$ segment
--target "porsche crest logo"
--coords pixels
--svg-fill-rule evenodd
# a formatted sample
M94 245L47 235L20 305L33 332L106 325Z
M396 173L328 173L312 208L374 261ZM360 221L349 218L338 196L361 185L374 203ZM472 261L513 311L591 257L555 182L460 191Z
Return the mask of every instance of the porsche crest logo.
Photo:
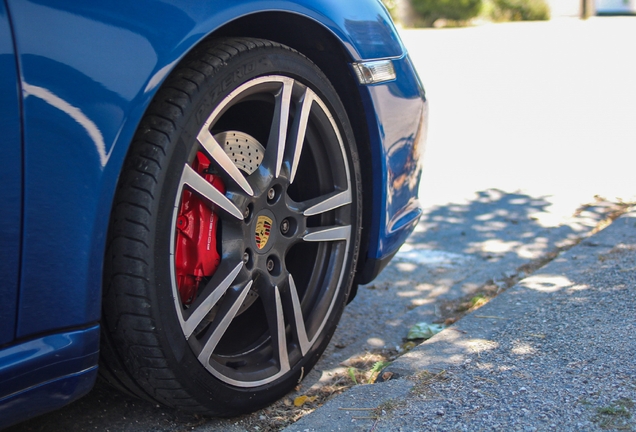
M262 216L258 216L255 231L255 238L256 244L259 250L265 247L270 237L270 233L273 221L269 217L260 215Z

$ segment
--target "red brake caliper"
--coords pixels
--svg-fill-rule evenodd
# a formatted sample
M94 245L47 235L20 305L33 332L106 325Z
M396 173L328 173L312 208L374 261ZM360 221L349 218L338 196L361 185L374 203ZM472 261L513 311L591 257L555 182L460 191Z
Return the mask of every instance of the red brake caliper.
M220 263L221 258L217 249L217 237L218 217L205 202L195 194L184 189L182 197L181 206L177 220L176 256L175 261L178 287L181 299L184 304L190 304L194 299L203 278L212 276ZM199 151L191 167L219 191L225 194L225 187L220 177L207 173L210 161Z

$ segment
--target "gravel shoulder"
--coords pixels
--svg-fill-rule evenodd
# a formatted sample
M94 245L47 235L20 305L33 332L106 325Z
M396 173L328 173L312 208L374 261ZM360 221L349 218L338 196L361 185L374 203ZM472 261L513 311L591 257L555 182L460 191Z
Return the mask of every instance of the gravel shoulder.
M635 430L636 376L636 270L636 211L621 217L607 228L560 255L553 261L479 309L400 358L387 368L395 378L383 383L356 386L284 430L291 431L358 430L394 431L403 430Z

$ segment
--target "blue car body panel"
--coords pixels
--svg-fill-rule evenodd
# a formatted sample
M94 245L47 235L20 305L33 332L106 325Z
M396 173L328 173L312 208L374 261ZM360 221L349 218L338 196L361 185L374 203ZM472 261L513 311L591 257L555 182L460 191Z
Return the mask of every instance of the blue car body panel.
M96 378L99 349L99 326L93 326L87 329L58 333L36 338L0 351L0 428L10 425L20 419L58 408L86 394L92 387Z
M21 190L22 184L21 168L22 164L21 149L21 138L19 94L17 76L17 68L9 20L4 4L0 2L0 102L0 135L2 139L2 157L0 157L0 213L0 300L0 346L13 340L15 331L15 316L17 301L21 222Z
M378 208L374 208L374 214L379 220L373 224L370 243L376 246L374 259L381 262L385 257L391 258L410 234L422 213L417 196L421 170L419 158L426 140L426 121L428 114L428 106L423 99L423 91L409 57L406 55L393 61L398 77L395 81L386 84L367 87L363 89L368 95L372 108L366 112L374 117L368 119L369 126L374 125L377 129L371 139L378 139L377 143L371 143L374 148L380 149L381 153L374 160L374 171L383 175L374 176L373 192L383 199Z
M233 2L178 0L167 3L151 0L101 2L66 0L5 0L0 5L0 89L2 96L0 127L4 157L0 159L0 258L1 293L3 300L0 309L0 389L6 377L23 366L19 357L6 356L9 350L29 346L49 336L64 338L79 331L83 336L73 343L94 347L98 342L98 331L93 331L100 318L102 265L113 195L132 137L146 109L160 85L177 64L199 42L247 20L289 17L300 33L304 23L321 29L338 43L348 62L373 59L392 59L398 76L394 82L357 87L368 142L368 168L372 187L365 200L370 217L363 230L369 237L363 252L360 283L370 281L410 234L420 215L417 199L420 167L418 157L425 138L426 101L422 87L386 10L379 1L351 2L333 0L267 1L243 0ZM61 399L69 400L85 391L87 382L94 378L94 370L85 364L76 353L66 350L65 372L45 367L48 357L40 355L41 372L29 386L41 396L45 385L55 387L64 376L75 383L76 394ZM0 409L9 395L0 393ZM53 407L43 404L43 412ZM8 413L0 410L0 420Z

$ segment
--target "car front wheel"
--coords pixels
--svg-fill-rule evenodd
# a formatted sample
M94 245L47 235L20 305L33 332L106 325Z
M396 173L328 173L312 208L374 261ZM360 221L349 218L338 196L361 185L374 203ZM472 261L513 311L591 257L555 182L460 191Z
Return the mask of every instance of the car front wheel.
M283 396L314 366L334 331L351 288L360 239L361 189L356 147L344 108L326 77L311 61L288 47L260 39L223 39L197 47L167 79L153 101L139 127L122 172L114 204L105 263L102 368L106 379L134 394L169 406L212 415L231 415L255 410Z

